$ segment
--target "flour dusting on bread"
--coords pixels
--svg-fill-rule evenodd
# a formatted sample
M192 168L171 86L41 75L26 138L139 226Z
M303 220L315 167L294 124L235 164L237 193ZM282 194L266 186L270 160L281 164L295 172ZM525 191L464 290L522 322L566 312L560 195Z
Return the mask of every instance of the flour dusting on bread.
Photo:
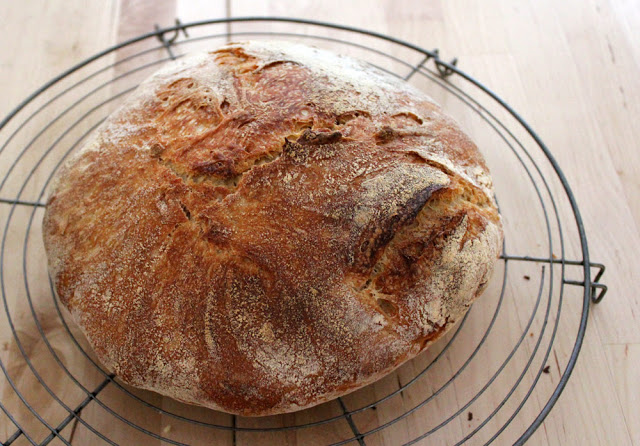
M58 173L46 209L43 231L51 275L61 300L86 335L103 364L124 382L187 402L246 416L284 413L316 405L371 383L421 352L460 320L487 283L502 244L502 231L489 172L475 145L428 96L401 80L363 62L295 43L255 41L232 43L212 52L186 56L164 67L145 81L96 131L85 145Z

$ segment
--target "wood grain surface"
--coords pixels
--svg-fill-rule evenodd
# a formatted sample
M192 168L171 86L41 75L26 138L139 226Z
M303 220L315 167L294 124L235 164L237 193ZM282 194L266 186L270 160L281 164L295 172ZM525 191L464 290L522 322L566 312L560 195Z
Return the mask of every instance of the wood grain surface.
M232 16L288 16L345 24L384 33L429 49L439 47L444 60L456 56L462 69L487 85L523 116L551 150L573 190L583 218L592 260L608 266L603 281L610 289L602 303L591 307L584 343L573 374L555 407L528 444L575 445L640 445L640 301L636 285L640 280L640 124L640 2L629 0L428 1L390 0L371 1L181 0L40 1L0 2L0 117L4 117L36 88L76 63L116 43L153 30L154 25L171 26L177 16L184 22ZM37 444L48 438L50 427L61 427L52 444L126 444L163 444L162 439L190 444L249 445L258 444L291 445L326 444L352 438L353 427L365 433L411 409L442 387L427 405L385 429L365 435L366 445L397 445L413 440L451 415L451 421L417 444L454 444L480 425L503 400L535 349L537 336L546 326L542 317L527 325L535 301L524 298L560 286L558 275L524 262L501 263L480 305L475 305L453 346L411 388L347 420L300 430L260 433L213 429L180 420L181 416L221 426L279 427L333 417L386 396L416 376L445 346L447 340L367 389L307 411L278 417L240 418L190 406L111 382L95 365L85 339L51 296L40 235L43 208L0 203L0 232L3 236L0 320L0 402L25 431L13 444ZM22 130L16 124L28 115L21 114L0 132L0 144L4 144L15 129L19 131L0 154L0 199L41 200L48 176L67 149L118 103L110 100L159 67L167 54L153 38L111 54L87 68L99 72L81 88L71 88L66 104L79 103L63 116L53 97L83 79L74 73L29 105L25 114L43 108ZM418 75L411 80L431 94L466 128L488 158L506 220L508 253L544 256L547 243L540 207L522 198L535 196L515 158L504 156L501 142L469 108ZM550 312L548 323L561 322L548 358L537 355L508 402L468 443L483 444L507 421L536 378L536 390L494 444L511 444L531 424L558 383L573 348L581 307L581 288L567 286L561 315ZM507 274L503 305L484 346L450 386L441 387L463 366L491 321ZM379 42L379 51L390 51L413 65L421 62L418 54ZM10 438L17 426L0 410L0 443ZM227 40L226 34L256 29L240 23L219 27L218 45ZM344 39L347 34L297 25L294 31ZM507 356L521 332L527 335L502 374L495 369ZM580 258L578 241L567 232L565 258ZM548 179L554 175L541 152L531 155ZM569 204L560 202L557 209L562 222L572 221ZM466 409L466 403L495 375L495 382ZM374 55L372 59L392 70L407 69ZM553 195L564 196L557 178L548 184ZM566 267L569 278L581 278L579 267ZM204 36L204 29L191 29L189 37ZM453 79L450 84L470 92L463 82ZM266 24L261 30L294 30ZM65 322L86 354L69 337ZM542 343L549 343L552 330L545 330ZM86 401L77 417L68 413ZM372 43L364 37L353 37L355 43ZM191 47L203 49L212 43L204 41ZM555 235L553 255L561 255ZM95 93L83 100L82 95L95 87ZM522 130L513 136L527 140ZM499 119L514 121L497 111ZM153 411L151 403L167 412ZM82 113L88 117L73 125Z

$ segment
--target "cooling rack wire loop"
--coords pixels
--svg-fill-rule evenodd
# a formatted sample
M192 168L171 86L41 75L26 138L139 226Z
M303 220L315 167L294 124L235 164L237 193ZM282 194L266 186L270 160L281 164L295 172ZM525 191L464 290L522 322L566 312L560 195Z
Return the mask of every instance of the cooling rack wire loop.
M422 409L438 402L489 348L495 329L506 316L509 306L510 268L518 270L518 264L531 265L524 278L532 283L532 293L525 296L531 306L509 352L490 366L486 381L458 403L458 408L424 432L416 433L404 444L416 444L461 418L493 389L500 395L492 408L456 440L459 445L482 433L485 445L500 437L538 389L540 378L549 371L547 364L559 335L562 308L566 305L568 286L583 290L573 343L563 371L558 364L559 380L537 414L515 438L514 444L523 444L543 422L562 392L575 365L585 333L590 303L600 303L608 288L600 282L606 266L590 261L586 235L575 197L552 154L529 125L502 99L458 67L458 59L442 60L438 49L427 50L392 37L351 27L308 20L274 17L247 17L183 23L176 19L174 26L161 28L114 46L76 65L37 90L0 123L0 156L21 137L43 112L57 106L57 114L34 134L9 162L0 184L0 205L8 211L0 247L0 287L4 311L18 354L25 366L24 373L31 373L47 395L67 413L55 424L41 415L2 361L0 363L7 387L13 391L22 407L49 432L42 438L35 438L1 399L0 409L16 430L1 443L7 446L22 438L33 445L45 445L54 440L70 445L76 426L81 426L108 445L117 443L81 416L88 406L98 407L115 422L168 444L185 444L163 432L153 431L110 406L110 399L101 397L108 388L141 409L195 427L230 433L234 445L239 434L276 433L315 428L333 429L336 423L345 423L352 435L332 443L366 445L367 439L419 414ZM541 224L546 230L546 255L521 255L509 253L507 236L499 264L502 277L496 277L494 307L485 309L487 321L478 334L475 344L451 370L448 378L424 395L419 395L421 383L442 364L465 331L474 329L476 313L471 309L432 358L396 389L364 403L338 397L336 414L304 422L272 427L244 426L239 417L231 416L228 425L189 417L149 401L120 383L116 377L103 369L82 346L67 323L49 279L48 298L70 343L100 379L90 387L82 383L54 348L43 325L30 280L37 260L29 258L30 246L34 245L34 223L42 216L47 188L56 171L92 130L102 122L109 108L137 87L136 75L178 58L193 45L230 39L267 38L293 39L354 50L371 56L370 63L401 79L427 81L458 101L501 142L523 172L523 180L532 190L531 200L541 209ZM52 367L57 367L85 396L73 408L64 402L64 395L58 395L32 361L16 326L17 318L7 299L8 287L4 267L7 258L20 256L9 250L8 235L16 221L16 213L30 210L21 253L25 303L41 341L53 358ZM412 405L372 424L360 422L361 418L413 391ZM146 47L93 71L95 63L120 50L156 39L161 45ZM190 33L226 24L255 25L258 29L205 33ZM271 30L271 25L310 26L318 34ZM567 239L570 235L582 258L566 257ZM386 49L389 45L418 55L414 62ZM558 209L564 204L571 209L575 221L564 222ZM517 367L513 382L502 383L505 368ZM27 177L14 175L18 165L29 164ZM58 136L42 143L43 135L61 126ZM565 194L554 193L549 183L556 182ZM111 69L116 75L98 83ZM382 60L394 65L396 70L378 64ZM35 150L41 150L40 156L26 161ZM162 50L167 56L146 59ZM103 99L89 107L85 103L99 97ZM66 105L67 95L80 92ZM39 191L32 192L37 177ZM8 137L2 129L13 128ZM71 425L71 434L62 434ZM78 134L70 143L65 139ZM360 38L370 39L365 45Z

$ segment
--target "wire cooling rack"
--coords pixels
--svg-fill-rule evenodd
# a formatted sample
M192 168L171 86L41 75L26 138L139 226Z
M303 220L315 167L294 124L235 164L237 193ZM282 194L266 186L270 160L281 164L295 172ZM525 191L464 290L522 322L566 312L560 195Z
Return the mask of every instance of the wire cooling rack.
M0 351L0 423L1 444L142 444L146 439L171 444L333 444L458 444L523 444L543 422L560 396L574 368L584 337L590 303L599 303L608 288L599 282L605 266L590 262L587 240L576 201L564 175L546 145L516 112L488 88L458 68L456 58L446 63L436 50L427 50L388 36L349 27L298 19L250 17L204 21L159 29L106 50L76 65L32 94L0 123L0 290L2 297L0 333L6 341ZM425 90L455 116L478 143L492 170L505 226L505 246L489 288L455 329L426 352L377 383L321 406L290 415L249 419L189 406L126 386L102 368L58 301L49 279L39 230L48 186L57 169L137 84L168 60L178 58L190 51L213 48L228 41L264 38L294 40L358 57Z

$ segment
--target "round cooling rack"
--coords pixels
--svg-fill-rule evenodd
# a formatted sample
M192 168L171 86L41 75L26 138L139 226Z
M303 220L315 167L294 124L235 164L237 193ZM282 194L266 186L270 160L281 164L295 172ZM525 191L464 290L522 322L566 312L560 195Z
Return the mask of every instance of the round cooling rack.
M458 68L456 59L446 63L437 53L384 35L343 26L298 19L250 17L204 21L159 29L108 49L76 65L35 92L0 123L0 293L0 335L7 340L0 351L0 437L1 444L144 444L145 440L173 444L337 444L523 444L548 416L571 376L584 338L590 304L600 302L607 288L599 282L605 266L590 262L586 236L575 198L552 154L526 122L491 90ZM124 385L99 364L81 333L58 302L48 276L40 228L50 181L61 165L138 84L164 63L192 51L212 49L228 41L249 39L293 40L354 56L408 81L432 96L474 138L491 169L504 223L505 245L489 287L458 326L425 352L376 383L338 399L301 412L261 418L244 418L187 405Z

